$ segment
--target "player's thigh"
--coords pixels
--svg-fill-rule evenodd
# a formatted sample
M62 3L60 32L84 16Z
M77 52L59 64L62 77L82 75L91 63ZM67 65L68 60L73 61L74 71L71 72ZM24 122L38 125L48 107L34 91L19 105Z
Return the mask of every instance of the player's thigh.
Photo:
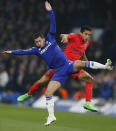
M59 81L51 80L49 83L45 93L46 96L52 96L55 92L56 91L61 87L61 83Z
M87 72L86 71L82 73L78 76L78 80L81 80L87 82L92 82L94 80L92 76Z
M52 70L48 70L40 79L39 81L38 79L38 84L40 84L41 85L46 83L49 82L49 81L54 74L54 71Z

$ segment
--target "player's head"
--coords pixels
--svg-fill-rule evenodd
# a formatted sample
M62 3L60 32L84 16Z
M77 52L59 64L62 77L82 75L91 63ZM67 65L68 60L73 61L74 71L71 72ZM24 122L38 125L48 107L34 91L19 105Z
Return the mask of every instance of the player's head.
M45 43L45 38L43 34L41 33L37 33L33 35L34 41L36 45L37 46L41 48L44 47Z
M91 27L87 25L83 25L82 27L81 25L80 34L85 42L86 41L89 39L89 38L91 34Z

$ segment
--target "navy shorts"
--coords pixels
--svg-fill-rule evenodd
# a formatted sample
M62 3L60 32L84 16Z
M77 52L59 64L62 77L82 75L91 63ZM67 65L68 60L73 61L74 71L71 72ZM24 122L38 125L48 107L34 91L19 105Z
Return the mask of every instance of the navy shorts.
M73 62L69 61L66 63L66 64L55 71L53 77L52 76L51 80L54 80L58 81L63 85L69 76L70 74L74 73L73 67L74 61Z

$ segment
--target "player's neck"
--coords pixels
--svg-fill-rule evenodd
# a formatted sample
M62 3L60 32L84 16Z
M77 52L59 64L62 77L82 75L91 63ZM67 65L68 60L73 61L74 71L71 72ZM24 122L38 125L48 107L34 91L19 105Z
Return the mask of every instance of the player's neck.
M80 32L80 38L81 38L83 42L85 42L81 34Z

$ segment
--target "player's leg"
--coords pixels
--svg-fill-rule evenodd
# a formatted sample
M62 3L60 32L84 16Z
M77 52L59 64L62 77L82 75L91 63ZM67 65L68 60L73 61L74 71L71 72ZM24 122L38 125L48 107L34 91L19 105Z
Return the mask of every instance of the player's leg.
M84 106L86 105L88 107L85 109L88 109L92 111L97 111L95 107L91 104L92 93L93 85L92 80L93 82L93 78L90 74L89 76L89 72L88 74L85 70L80 70L80 72L75 74L72 74L71 77L77 80L78 78L78 80L82 80L82 81L86 82L85 87L86 101L85 105Z
M46 83L49 82L49 81L53 75L54 74L54 70L50 70L52 69L49 70L42 76L40 80L36 81L33 85L29 90L27 94L26 92L25 94L18 97L17 100L21 102L21 101L25 101L24 100L29 98L32 97L33 93L38 90L39 90L40 86L41 86Z
M60 82L52 80L51 80L48 85L47 89L45 93L46 99L46 104L49 116L48 114L48 116L47 123L46 121L45 125L48 125L52 122L56 120L56 117L54 115L54 104L53 95L55 91L59 89L61 85Z
M86 82L85 86L86 100L87 101L89 101L90 103L92 96L92 90L93 86L92 81L93 83L93 78L90 74L83 70L80 71L84 71L78 75L78 80L80 80Z
M77 72L81 70L79 69L85 68L83 67L94 69L103 69L112 70L113 68L112 63L110 59L107 59L107 63L106 64L102 64L94 61L86 61L76 60L74 63L74 67L73 65L74 72Z
M86 82L85 87L86 101L91 101L92 94L92 90L93 84L92 85L93 77L92 76L88 74L85 70L81 69L83 70L80 70L80 72L75 74L72 74L71 77L77 80L80 80Z
M84 108L94 112L97 112L97 109L92 105L91 101L92 97L93 83L91 82L93 82L93 78L90 74L83 70L81 70L81 72L78 76L78 80L82 80L82 81L86 82L85 87L86 101L85 106L84 104Z
M45 124L45 125L49 125L52 121L56 120L55 116L54 115L54 102L52 97L55 91L60 88L61 85L64 85L65 82L68 77L68 76L70 72L73 73L73 63L69 64L68 61L65 65L58 69L54 72L54 76L52 77L50 83L49 81L48 87L45 93L46 97L46 102L47 108L49 115L46 123Z
M41 77L41 79L34 83L34 85L29 89L28 94L31 95L41 87L39 86L41 86L46 83L49 82L49 81L52 77L54 74L54 70L50 69Z

